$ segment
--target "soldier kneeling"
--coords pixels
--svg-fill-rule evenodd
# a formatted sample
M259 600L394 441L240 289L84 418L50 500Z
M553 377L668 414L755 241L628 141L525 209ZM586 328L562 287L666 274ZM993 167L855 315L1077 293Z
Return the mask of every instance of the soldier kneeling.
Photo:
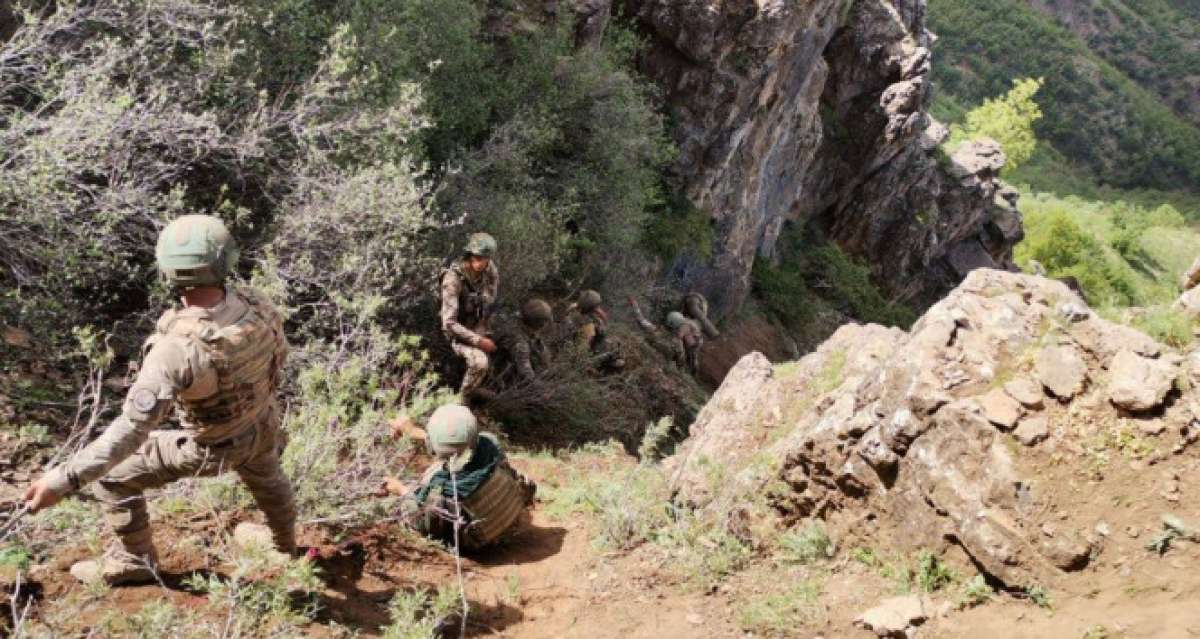
M410 524L424 535L464 550L478 549L494 542L515 528L523 511L533 503L537 485L510 466L494 434L479 432L477 420L467 407L459 405L447 405L437 409L430 419L427 430L427 442L436 459L423 476L418 486L410 492L402 508Z

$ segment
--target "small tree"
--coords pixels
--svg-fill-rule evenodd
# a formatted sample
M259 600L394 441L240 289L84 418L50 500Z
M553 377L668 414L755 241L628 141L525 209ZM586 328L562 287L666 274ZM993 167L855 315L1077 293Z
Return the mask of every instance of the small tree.
M1043 116L1034 96L1044 83L1044 79L1027 79L1014 80L1014 86L1004 97L985 100L984 104L967 113L964 125L952 124L948 146L952 151L964 142L982 137L990 137L1000 143L1007 157L1007 161L1004 170L1007 174L1031 158L1037 142L1032 125Z

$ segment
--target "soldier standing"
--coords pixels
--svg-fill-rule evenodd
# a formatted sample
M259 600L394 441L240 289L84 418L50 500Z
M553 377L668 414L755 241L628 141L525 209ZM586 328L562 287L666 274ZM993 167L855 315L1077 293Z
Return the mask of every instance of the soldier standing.
M511 467L494 434L479 432L477 420L467 407L459 405L447 405L438 408L429 419L427 441L430 451L437 459L427 470L417 486L406 497L401 507L411 525L422 534L449 544L455 542L455 520L459 521L458 547L469 550L483 547L497 540L516 525L522 512L532 504L537 484Z
M476 233L469 237L463 256L441 274L441 326L455 353L464 359L467 368L460 390L464 397L481 385L486 376L489 364L489 355L497 350L496 344L489 338L487 322L490 311L497 299L499 280L498 270L494 260L497 245L493 237L485 233Z
M146 341L141 368L125 399L122 413L95 441L30 485L24 497L32 512L53 506L64 496L95 480L94 490L120 543L98 560L75 563L70 572L84 582L101 581L111 585L155 580L157 558L143 492L186 477L209 476L236 471L265 515L277 550L290 554L295 550L295 510L292 488L281 467L282 431L275 395L287 351L282 317L265 295L253 289L227 287L224 282L236 264L238 248L219 218L190 214L170 222L161 233L156 248L157 267L182 300L182 308L169 310L158 320L155 333ZM173 404L183 430L154 430Z

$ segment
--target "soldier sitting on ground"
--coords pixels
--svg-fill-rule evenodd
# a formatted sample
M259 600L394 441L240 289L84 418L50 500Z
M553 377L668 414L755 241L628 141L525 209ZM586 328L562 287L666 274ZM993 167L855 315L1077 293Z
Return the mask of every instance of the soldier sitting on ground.
M704 340L703 330L697 322L688 319L675 310L666 316L666 325L669 332L665 332L644 317L639 306L634 298L630 297L629 302L633 309L638 325L645 330L652 346L694 375L698 373L700 366L700 355Z
M476 233L469 237L462 257L442 272L440 281L441 295L440 327L456 353L465 360L467 368L460 390L465 398L481 385L486 377L489 365L489 355L497 351L497 346L489 336L488 316L497 299L499 280L498 268L495 263L496 240L486 233Z
M407 494L401 507L409 524L426 536L465 550L479 549L498 540L515 527L526 508L532 505L536 489L534 482L512 468L494 435L479 432L476 418L466 406L446 405L437 409L430 418L427 429L427 445L436 459L423 475L418 485Z
M162 231L155 251L160 272L180 296L183 307L165 312L146 344L140 372L128 393L121 414L100 437L28 487L24 497L31 512L55 505L62 497L95 481L94 490L120 543L98 561L82 561L70 567L72 575L85 582L103 582L110 585L154 581L157 561L144 492L184 478L211 476L236 471L265 515L277 550L289 554L295 550L295 510L292 488L279 463L283 439L276 393L287 350L282 317L265 295L251 288L227 287L224 283L236 264L237 246L219 218L191 214L174 220ZM174 405L183 430L154 430Z
M574 325L575 340L578 345L595 356L595 362L599 368L617 371L624 369L625 361L621 356L619 344L609 334L607 312L603 309L601 296L597 291L588 289L581 292L576 303L571 307L578 312L571 318Z
M499 377L503 379L529 382L533 380L537 372L544 369L550 362L550 352L546 342L545 329L553 322L553 313L549 304L540 298L532 298L523 305L519 314L501 313L492 323L492 333L498 349L497 354Z

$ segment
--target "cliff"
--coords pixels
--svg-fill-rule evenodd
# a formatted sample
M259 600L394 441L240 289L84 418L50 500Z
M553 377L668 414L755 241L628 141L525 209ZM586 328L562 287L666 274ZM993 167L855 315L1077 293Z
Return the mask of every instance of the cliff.
M842 248L872 264L878 278L895 299L923 306L932 303L975 267L1010 267L1012 245L1022 237L1014 192L1005 190L996 177L1004 156L993 144L970 145L952 158L938 157L945 129L928 117L931 34L926 30L924 0L816 0L808 3L629 0L627 8L652 39L642 68L664 88L681 153L676 168L693 203L710 215L718 236L713 258L704 264L683 259L674 265L674 276L685 285L706 292L719 316L734 312L747 297L755 256L771 258L781 230L788 223L819 223Z

